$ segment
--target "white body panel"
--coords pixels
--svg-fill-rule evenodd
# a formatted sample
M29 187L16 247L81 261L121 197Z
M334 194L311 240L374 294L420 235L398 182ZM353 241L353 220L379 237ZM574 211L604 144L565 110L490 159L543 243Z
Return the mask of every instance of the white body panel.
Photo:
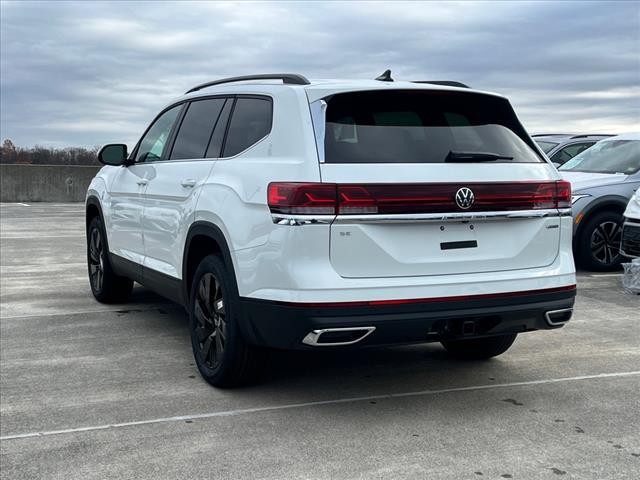
M110 190L108 198L108 202L105 214L105 221L108 233L108 241L111 252L137 263L142 263L144 259L144 243L142 227L142 220L144 209L144 203L143 194L146 188L146 183L150 172L147 165L133 165L127 168L121 167L108 167L114 169L112 181L109 186Z
M350 216L339 217L340 223L331 226L331 262L338 273L345 277L394 277L486 272L534 268L550 265L557 257L559 246L559 218L531 218L515 220L489 220L473 222L451 222L382 224L365 221L350 222ZM556 171L546 163L530 164L506 164L366 164L321 164L322 181L341 183L436 183L495 182L558 179ZM441 243L475 240L477 248L442 250Z
M149 164L149 182L144 194L144 211L142 225L145 249L143 265L166 275L177 278L182 278L182 264L186 235L193 220L198 196L215 162L214 160L200 160L188 161L172 161L154 162Z
M625 210L624 215L625 218L633 220L640 222L640 189L638 189L634 195L630 200Z

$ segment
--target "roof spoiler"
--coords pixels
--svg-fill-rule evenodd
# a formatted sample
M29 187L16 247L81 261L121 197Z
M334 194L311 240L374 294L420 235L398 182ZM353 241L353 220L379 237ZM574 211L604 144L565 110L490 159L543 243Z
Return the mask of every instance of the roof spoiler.
M463 83L457 81L441 80L434 80L432 81L412 81L412 83L425 84L432 84L439 85L456 87L463 88L470 88L469 86Z
M410 83L427 84L431 84L438 85L455 87L464 88L470 88L469 86L463 83L455 81L443 80L431 80L429 81L413 81ZM374 79L378 81L389 82L393 82L394 80L391 76L391 70L387 69L379 76Z

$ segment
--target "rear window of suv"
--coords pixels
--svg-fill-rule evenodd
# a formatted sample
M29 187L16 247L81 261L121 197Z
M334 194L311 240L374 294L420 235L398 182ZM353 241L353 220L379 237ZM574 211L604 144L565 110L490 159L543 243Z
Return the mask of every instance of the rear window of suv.
M508 101L499 97L468 92L422 91L418 90L398 90L394 91L372 91L337 94L327 100L325 139L325 163L444 163L449 153L489 153L512 159L502 158L493 162L539 163L544 160L534 151L532 142L517 119Z

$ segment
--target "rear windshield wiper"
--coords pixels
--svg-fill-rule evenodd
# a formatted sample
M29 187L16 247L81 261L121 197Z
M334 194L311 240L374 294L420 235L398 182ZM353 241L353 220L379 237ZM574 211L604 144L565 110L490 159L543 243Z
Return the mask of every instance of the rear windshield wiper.
M503 160L513 160L513 157L501 155L493 153L483 152L459 152L449 151L449 152L445 159L445 162L458 162L462 163L467 162L483 162Z

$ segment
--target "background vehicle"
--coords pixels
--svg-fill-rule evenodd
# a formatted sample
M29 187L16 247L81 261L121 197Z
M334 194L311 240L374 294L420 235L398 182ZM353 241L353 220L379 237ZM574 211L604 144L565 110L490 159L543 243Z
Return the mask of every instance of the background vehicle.
M578 155L558 169L561 176L572 183L572 206L574 221L574 249L578 263L586 269L597 271L604 271L617 269L622 260L620 246L624 211L629 200L640 185L640 134L626 134L602 140L591 148Z
M613 136L614 135L594 134L573 135L569 134L541 134L532 136L532 137L548 157L556 166L560 166L578 154L586 150L602 139Z
M504 96L475 91L453 82L394 82L387 71L379 80L313 81L296 74L261 75L220 80L200 85L165 107L127 159L125 145L106 145L98 155L105 166L89 187L87 203L88 259L93 295L102 302L125 299L133 279L188 307L193 351L201 375L214 386L234 385L252 379L264 364L264 347L304 349L440 341L450 353L465 358L488 358L506 352L520 332L561 327L571 316L575 292L575 272L571 250L570 188L530 139Z
M624 220L622 236L621 249L622 256L623 255L630 258L640 258L640 189L636 189L635 195L630 200L624 213Z

